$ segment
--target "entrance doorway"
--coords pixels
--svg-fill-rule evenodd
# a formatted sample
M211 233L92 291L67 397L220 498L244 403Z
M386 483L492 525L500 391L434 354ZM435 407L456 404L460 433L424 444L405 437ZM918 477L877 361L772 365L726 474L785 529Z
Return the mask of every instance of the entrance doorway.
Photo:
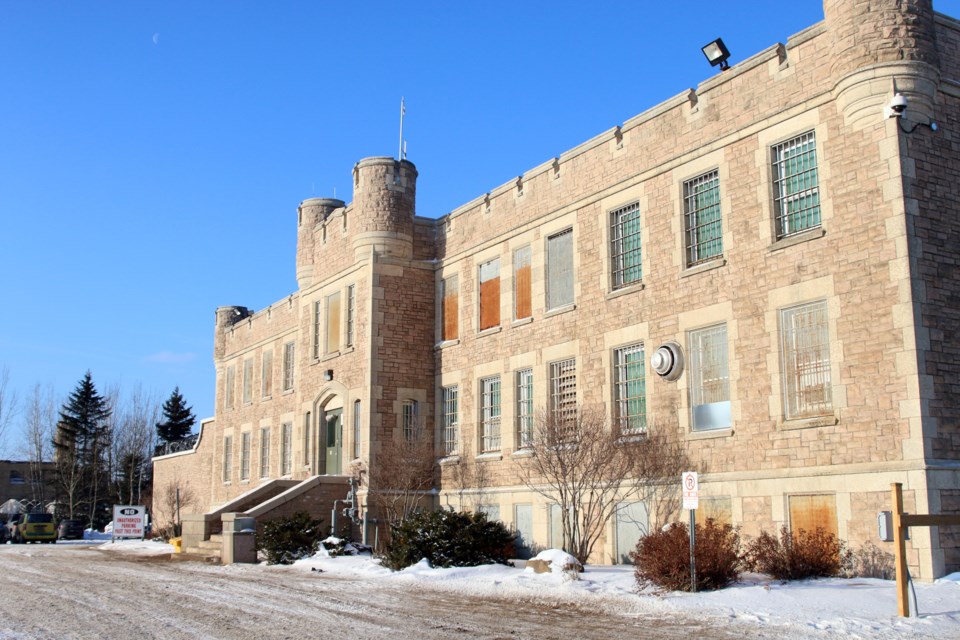
M325 468L328 475L340 475L342 472L341 464L342 458L342 444L343 440L342 427L342 409L333 409L325 412L324 416L325 422L325 434L326 464Z

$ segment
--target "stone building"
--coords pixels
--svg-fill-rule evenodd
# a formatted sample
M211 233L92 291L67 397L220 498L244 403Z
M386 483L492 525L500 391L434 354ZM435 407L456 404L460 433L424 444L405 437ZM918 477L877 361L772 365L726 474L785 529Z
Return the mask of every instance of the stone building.
M648 424L670 424L696 466L709 470L701 479L702 506L754 535L763 528L824 526L855 547L876 539L876 513L889 507L890 483L902 482L909 513L960 512L960 407L957 378L960 343L960 21L934 12L929 0L824 1L824 20L493 190L436 220L415 215L416 166L406 160L367 157L354 166L353 202L309 198L298 207L297 291L262 311L227 306L217 309L214 354L217 372L217 410L193 450L155 459L156 487L174 481L193 486L197 512L256 511L255 505L312 483L343 497L334 480L377 465L377 459L420 427L433 442L442 470L433 500L456 506L463 493L449 481L459 464L479 462L486 471L481 507L541 546L554 545L556 521L549 504L517 481L531 415L538 408L600 407L616 423L640 435ZM913 530L909 562L922 580L960 569L959 531L943 527ZM645 519L644 505L625 505L594 559L614 562L636 541ZM685 360L682 368L661 376L651 367L651 355L663 344ZM897 118L884 111L898 93L907 107Z

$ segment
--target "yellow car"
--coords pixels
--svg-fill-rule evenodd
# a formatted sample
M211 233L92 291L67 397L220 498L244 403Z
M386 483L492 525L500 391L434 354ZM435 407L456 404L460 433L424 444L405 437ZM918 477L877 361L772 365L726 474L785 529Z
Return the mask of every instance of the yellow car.
M12 525L8 525L11 541L15 544L31 542L37 542L56 543L57 533L52 514L46 513L21 514Z

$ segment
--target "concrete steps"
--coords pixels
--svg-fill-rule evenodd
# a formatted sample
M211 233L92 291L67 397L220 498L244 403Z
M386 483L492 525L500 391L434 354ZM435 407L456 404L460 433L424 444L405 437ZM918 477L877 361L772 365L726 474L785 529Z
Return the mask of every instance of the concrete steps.
M207 540L200 541L196 546L185 547L183 554L172 554L175 556L187 556L184 558L176 558L179 559L194 559L201 558L209 562L215 563L219 563L222 555L222 534L214 534Z

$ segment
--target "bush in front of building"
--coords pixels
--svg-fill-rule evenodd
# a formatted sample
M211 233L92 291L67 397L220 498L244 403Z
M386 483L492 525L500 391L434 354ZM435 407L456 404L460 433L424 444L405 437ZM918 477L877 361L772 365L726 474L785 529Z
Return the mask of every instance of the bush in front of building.
M653 586L672 591L691 591L689 528L683 523L674 523L663 529L641 538L635 551L631 554L635 567L635 577L640 588ZM696 586L698 591L721 589L737 581L739 577L742 557L739 533L737 528L708 519L705 524L695 524L695 542Z
M835 535L819 527L812 532L801 529L791 533L784 524L780 531L780 537L764 532L757 538L748 543L745 556L745 565L748 570L766 574L780 580L797 580L811 578L837 576L852 563L852 554Z
M292 515L264 522L262 533L257 534L257 550L264 555L268 564L291 564L299 559L312 556L318 551L322 539L326 536L326 532L321 526L323 520L311 518L306 512L298 512Z
M443 509L417 513L391 526L391 537L382 560L382 565L396 571L412 565L426 559L432 567L462 567L496 563L507 564L514 550L515 536L500 521L489 521L485 513L458 512Z

